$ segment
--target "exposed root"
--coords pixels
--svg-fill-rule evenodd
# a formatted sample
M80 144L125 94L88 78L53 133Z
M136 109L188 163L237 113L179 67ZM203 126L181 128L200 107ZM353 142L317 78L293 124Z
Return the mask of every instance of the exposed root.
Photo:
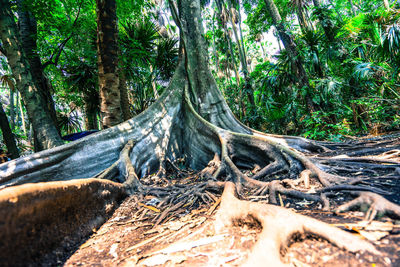
M362 251L367 251L375 254L379 254L372 244L344 231L317 220L294 213L282 207L238 200L235 196L236 189L233 183L227 182L222 197L220 209L217 214L216 227L217 231L224 227L232 227L236 222L247 218L251 218L263 227L259 237L245 265L248 266L255 266L261 263L268 263L269 266L282 266L286 265L281 261L281 250L289 243L294 235L315 235L325 239L337 246L351 252Z
M319 196L313 195L295 190L289 189L287 189L283 187L281 182L279 181L274 181L269 183L269 203L274 204L278 204L277 200L276 199L276 193L280 193L289 196L299 199L304 199L312 201L321 202L322 202Z
M121 174L125 177L125 181L123 185L129 193L132 193L136 191L142 191L143 187L139 180L139 179L134 168L130 159L129 154L132 148L134 147L135 143L133 140L129 140L122 150L120 154L120 166L119 166Z
M119 201L126 196L124 189L120 184L105 180L92 179L26 184L0 190L0 261L7 266L25 266L30 262L40 263L40 257L53 250L61 244L65 245L69 242L77 242L102 224L116 207Z
M339 206L336 210L338 213L347 211L353 209L360 209L366 212L365 216L366 220L371 221L376 217L381 217L386 215L395 219L400 219L400 206L393 203L387 200L383 197L375 193L369 192L353 192L353 194L358 195L358 197L349 202Z

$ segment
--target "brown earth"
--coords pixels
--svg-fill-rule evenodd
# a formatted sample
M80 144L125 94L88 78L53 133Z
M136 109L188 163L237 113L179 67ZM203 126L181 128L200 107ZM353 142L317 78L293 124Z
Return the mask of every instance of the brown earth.
M84 266L179 266L200 266L241 265L246 259L253 245L257 240L257 234L261 231L257 225L238 225L233 229L222 232L214 232L214 217L218 205L199 207L183 214L179 217L170 218L167 222L157 226L148 218L144 215L142 206L135 205L135 198L131 197L126 199L107 222L98 229L93 229L93 234L78 245L65 246L55 250L44 258L42 264L47 265ZM289 208L296 209L298 213L316 218L344 229L356 229L350 231L357 235L367 236L370 240L383 255L378 256L367 253L349 253L338 248L326 241L309 236L303 236L293 237L293 243L287 248L281 248L283 260L296 266L400 266L400 221L394 221L387 219L380 221L373 221L369 224L371 229L365 231L357 230L357 226L362 227L364 217L362 212L351 212L337 215L331 212L326 212L319 210L317 205L301 201L294 202L282 196L282 202ZM147 215L158 212L145 208ZM338 193L338 199L342 202L344 195ZM258 198L257 201L267 202L265 198ZM400 184L396 184L394 188L400 188ZM337 203L331 203L334 208ZM265 262L259 265L266 266Z

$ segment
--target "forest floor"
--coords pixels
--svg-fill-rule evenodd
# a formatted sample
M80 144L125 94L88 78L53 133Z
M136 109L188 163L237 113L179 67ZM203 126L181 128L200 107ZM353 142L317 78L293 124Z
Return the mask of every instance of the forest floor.
M189 208L184 206L179 214L167 217L164 223L155 226L153 217L161 211L151 205L152 196L147 196L145 201L139 201L134 195L124 200L111 217L98 229L93 229L93 233L85 240L66 240L65 244L42 259L44 265L87 266L202 266L241 265L247 258L261 230L258 225L239 225L221 232L216 232L214 227L215 217L219 204L219 200L213 203ZM297 266L400 266L400 221L393 220L385 217L368 222L364 218L365 213L358 211L353 211L337 214L330 211L322 211L320 204L285 197L283 194L280 198L280 205L293 210L298 213L312 217L343 229L370 241L382 254L378 256L368 253L351 253L340 249L326 241L311 236L305 237L294 237L290 246L281 249L281 255L284 262ZM383 196L396 204L400 204L400 179L383 179L379 177L371 177L363 181L363 183L386 191L391 193ZM331 199L331 210L352 199L346 194L338 191L335 197ZM242 196L248 200L268 203L268 197L262 197ZM191 177L186 181L196 183L196 174L192 173ZM400 139L396 134L393 138ZM264 262L259 266L266 266Z

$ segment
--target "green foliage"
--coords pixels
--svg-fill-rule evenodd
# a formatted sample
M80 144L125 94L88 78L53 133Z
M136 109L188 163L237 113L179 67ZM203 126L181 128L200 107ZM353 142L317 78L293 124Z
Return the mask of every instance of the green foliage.
M266 8L264 0L240 0L242 22L235 25L242 33L249 73L246 81L239 57L240 44L234 38L232 25L226 17L227 2L220 2L226 9L220 14L214 1L202 1L206 41L209 47L211 69L232 111L244 123L259 130L280 134L302 135L309 138L320 139L341 140L349 135L375 134L400 129L400 15L399 4L393 3L391 11L383 8L383 1L374 0L354 1L353 8L348 0L322 1L324 5L315 8L312 1L292 0L274 0L288 33L293 37L308 78L309 86L300 87L296 74L297 70L292 58L283 47L277 52L271 50L272 46L278 47L276 30ZM35 17L37 24L37 51L45 67L45 72L51 83L62 134L82 130L84 112L88 109L99 114L99 98L98 91L96 5L94 0L26 0L23 5ZM126 79L132 113L137 114L146 109L165 88L172 76L178 61L178 31L165 4L150 0L117 0L117 12L119 27L120 68ZM300 20L296 17L300 11L305 12L305 18L311 26L309 31L299 27ZM22 140L27 138L21 129L20 116L14 133ZM306 95L310 95L316 111L311 113L306 107ZM7 73L8 66L4 57L0 57L1 74ZM10 87L7 76L3 76L2 87ZM248 96L254 95L255 105L250 104ZM231 1L233 7L237 8L239 1ZM230 51L229 42L232 46L233 55ZM236 79L235 69L240 79Z

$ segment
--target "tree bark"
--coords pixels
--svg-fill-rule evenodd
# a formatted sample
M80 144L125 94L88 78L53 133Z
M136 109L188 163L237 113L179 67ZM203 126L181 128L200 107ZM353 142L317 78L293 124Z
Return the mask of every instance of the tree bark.
M85 96L83 97L84 103L85 123L85 129L88 130L97 130L98 128L98 124L97 115L99 110L98 109L98 103L96 104L93 103L93 99L91 99L91 96ZM97 93L94 97L98 97Z
M118 47L117 43L118 37L118 33L116 11L116 0L96 0L97 7L96 11L97 15L97 51L99 75L99 86L101 103L100 104L101 115L103 128L109 128L122 122L121 99L119 86L118 65Z
M119 86L121 101L121 108L123 121L129 120L132 116L130 109L130 107L128 91L125 73L126 72L122 69L120 69L119 74Z
M296 7L296 12L300 27L304 34L305 34L308 32L313 32L314 30L311 23L309 23L309 22L306 15L306 9L302 6L298 6L300 7Z
M42 98L46 104L45 108L46 108L50 115L52 119L54 124L59 132L56 112L55 108L55 104L53 98L51 94L52 90L50 82L47 78L44 72L43 66L41 60L37 51L38 50L36 41L37 37L37 24L36 20L33 15L29 12L27 7L24 4L24 0L17 0L18 12L18 21L22 47L25 53L27 60L29 64L33 80ZM41 151L43 149L40 144L37 144Z
M0 13L0 29L1 37L7 58L17 84L17 87L20 92L27 110L29 119L32 123L37 135L37 138L43 148L51 148L62 144L63 143L55 126L50 115L46 111L46 103L42 98L33 80L28 61L20 44L17 28L10 5L10 2L6 0L1 0L0 2L2 6Z
M6 145L8 151L11 155L11 158L14 159L19 157L19 153L15 140L14 136L11 129L6 115L4 111L1 102L0 104L0 127L2 131L3 137L3 139Z
M14 130L15 126L15 102L14 100L15 90L11 88L9 88L10 90L9 99L10 97L10 127L12 131Z

